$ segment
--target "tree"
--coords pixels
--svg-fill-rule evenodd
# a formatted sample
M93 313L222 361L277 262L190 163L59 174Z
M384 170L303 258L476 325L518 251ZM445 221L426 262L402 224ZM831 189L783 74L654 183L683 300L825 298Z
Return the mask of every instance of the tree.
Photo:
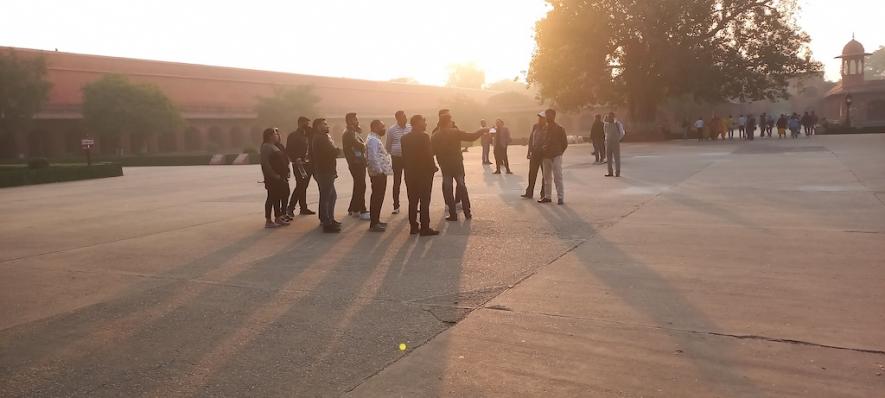
M106 138L110 141L117 139L124 133L130 133L132 138L143 141L148 137L177 130L183 126L183 120L179 112L166 95L155 85L131 83L126 77L118 75L105 75L105 76L83 87L83 115L85 124L90 132Z
M507 92L518 92L522 93L528 91L528 85L515 79L505 79L487 84L485 87L487 90Z
M47 70L45 60L41 57L22 59L18 58L14 51L10 50L6 55L0 54L0 131L7 139L0 141L4 147L12 148L11 138L14 133L26 127L30 122L35 114L38 113L47 100L52 84L46 80Z
M866 67L867 71L872 78L881 79L885 79L885 46L881 46L876 50L875 50L869 58Z
M472 63L466 64L458 64L449 66L449 77L446 86L451 87L477 89L481 89L485 81L485 72Z
M274 95L270 97L259 97L256 107L257 117L262 126L272 126L280 128L284 132L293 130L297 128L297 119L301 116L313 117L316 113L315 106L319 102L320 98L313 93L312 87L308 86L300 86L293 88L278 88L274 90Z
M791 78L820 70L821 64L811 60L807 45L810 38L793 23L797 7L796 0L547 0L553 8L536 25L537 49L532 60L527 81L540 86L541 96L566 109L576 109L589 105L626 105L631 121L648 129L654 123L658 105L668 98L686 95L698 101L719 102L730 99L741 101L784 98L788 95L786 89Z

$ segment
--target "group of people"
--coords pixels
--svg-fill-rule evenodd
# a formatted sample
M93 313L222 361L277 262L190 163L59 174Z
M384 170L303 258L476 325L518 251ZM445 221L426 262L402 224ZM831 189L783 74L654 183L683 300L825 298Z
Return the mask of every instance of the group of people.
M782 114L777 118L764 112L757 118L750 114L746 115L742 114L735 118L730 115L724 118L715 113L710 119L705 121L703 117L698 118L693 125L698 141L722 139L734 139L736 130L738 139L754 140L758 127L760 139L766 137L771 138L775 129L777 130L778 138L785 138L788 129L792 138L799 138L803 131L806 136L814 136L816 127L819 121L818 116L814 111L805 113L800 116L797 112L790 115ZM689 129L686 121L684 125L685 129L684 138L687 138Z
M352 195L347 214L369 221L369 231L384 232L387 225L379 219L386 192L388 176L393 176L393 214L400 214L400 186L404 180L407 192L410 233L428 237L439 234L430 225L430 205L434 174L442 173L442 190L449 221L457 221L459 206L466 220L473 217L466 182L461 144L482 138L494 146L498 174L502 167L511 175L506 148L511 135L500 118L492 130L481 121L481 128L473 132L462 131L456 124L449 109L439 110L437 126L429 134L426 117L417 113L410 118L402 111L395 112L396 124L388 128L381 120L372 120L365 138L357 113L348 113L345 118L346 127L342 138L342 151L353 180ZM338 150L331 136L328 123L322 118L311 120L300 116L297 129L288 135L285 146L278 128L269 128L263 131L260 161L267 197L265 203L265 228L275 228L288 225L294 219L297 206L301 215L317 214L323 231L327 233L340 233L342 223L335 218L337 164ZM565 130L556 123L556 110L550 109L538 114L539 122L533 128L528 157L531 161L529 186L524 197L531 198L538 169L542 168L544 179L543 187L556 186L559 204L564 204L564 190L562 178L562 156L568 145ZM319 193L318 211L314 212L307 207L306 193L311 177L316 181ZM552 203L550 189L542 188L540 203ZM367 175L371 189L368 210L365 202ZM289 177L295 178L295 190L290 190ZM484 150L483 163L490 163Z

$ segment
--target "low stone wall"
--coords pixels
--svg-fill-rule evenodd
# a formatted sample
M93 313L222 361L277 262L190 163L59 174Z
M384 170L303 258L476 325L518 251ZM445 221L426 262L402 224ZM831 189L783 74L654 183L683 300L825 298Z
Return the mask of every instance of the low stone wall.
M58 182L72 181L90 179L113 177L122 176L123 172L120 164L103 163L90 166L82 165L59 165L35 169L31 169L22 165L13 165L0 167L0 187L7 187Z

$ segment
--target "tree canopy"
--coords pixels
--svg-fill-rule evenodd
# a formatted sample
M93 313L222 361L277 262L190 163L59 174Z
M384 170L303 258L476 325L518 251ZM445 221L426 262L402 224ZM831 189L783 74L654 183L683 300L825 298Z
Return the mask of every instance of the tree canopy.
M820 70L820 64L811 60L808 48L809 36L796 26L794 18L797 7L796 0L546 0L553 8L536 25L537 50L533 57L528 77L530 83L539 85L541 96L566 109L576 109L588 105L625 104L634 122L654 122L659 103L668 98L687 96L706 102L715 102L732 99L741 101L785 98L790 78Z
M473 63L469 63L465 64L458 64L449 66L449 77L446 85L450 87L481 89L485 81L485 72Z
M879 48L873 52L866 63L866 68L868 73L871 78L880 79L885 79L885 46L879 46Z
M313 91L312 87L308 86L300 86L293 88L278 88L274 90L274 95L270 97L260 97L255 109L257 113L258 119L262 126L272 126L277 127L285 131L290 131L297 128L297 120L300 116L313 117L316 112L315 108L320 99Z
M131 83L126 77L118 75L105 75L104 77L83 87L83 114L85 123L90 132L99 135L118 135L125 132L145 136L170 132L178 129L184 124L181 115L165 94L157 87L153 85Z
M45 60L41 57L22 59L17 57L14 51L10 50L5 54L0 54L0 132L11 132L25 126L41 108L47 100L52 84L46 79L47 71Z

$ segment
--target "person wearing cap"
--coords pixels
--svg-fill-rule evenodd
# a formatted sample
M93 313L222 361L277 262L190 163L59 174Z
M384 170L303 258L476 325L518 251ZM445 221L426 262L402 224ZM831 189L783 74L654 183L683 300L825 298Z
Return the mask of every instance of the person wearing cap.
M537 123L533 125L532 130L529 136L528 149L526 157L530 161L529 166L528 187L522 197L528 199L533 198L535 184L538 176L538 171L542 169L543 165L543 151L544 135L546 124L546 117L543 111L537 114L538 119ZM546 187L544 183L543 174L542 173L541 181L542 184L540 194L543 199Z
M552 201L551 196L552 187L555 184L558 197L558 204L564 204L564 184L562 174L562 157L568 145L567 137L563 127L555 123L556 111L552 109L545 110L546 125L543 149L543 168L544 178L547 189L542 196L538 203L548 203Z
M385 147L392 159L393 181L392 194L394 211L393 209L393 214L399 214L400 210L400 194L402 179L404 168L403 163L401 143L402 138L411 131L411 125L407 123L407 118L404 111L400 110L395 113L396 123L388 129Z
M366 160L365 153L366 149L365 142L361 134L361 129L358 117L356 113L349 113L345 115L346 128L342 138L342 148L353 182L352 196L348 210L348 214L355 217L359 217L363 219L369 219L369 214L366 208L366 202L365 198L366 188Z
M298 118L298 128L287 136L286 148L289 159L292 163L293 175L295 179L295 187L292 193L287 210L287 214L291 217L294 217L294 209L296 205L300 205L300 214L305 215L311 215L316 213L308 208L306 198L306 191L313 173L313 166L309 159L308 154L309 144L312 138L312 133L310 127L310 120L306 117L302 116Z
M460 130L455 126L450 110L444 109L439 112L439 130L432 136L432 144L438 163L443 175L443 195L448 208L449 216L446 221L458 221L453 188L456 183L465 218L471 219L472 215L468 192L465 183L465 172L461 147L461 142L468 141L475 141L488 132L489 128L482 128L473 133L468 133Z

